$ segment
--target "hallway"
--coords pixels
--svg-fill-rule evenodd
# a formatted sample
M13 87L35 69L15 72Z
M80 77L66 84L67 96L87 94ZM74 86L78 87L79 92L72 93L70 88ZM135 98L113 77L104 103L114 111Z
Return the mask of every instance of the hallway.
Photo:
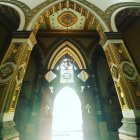
M62 0L0 0L0 140L71 140L140 140L140 83L140 22L140 0Z

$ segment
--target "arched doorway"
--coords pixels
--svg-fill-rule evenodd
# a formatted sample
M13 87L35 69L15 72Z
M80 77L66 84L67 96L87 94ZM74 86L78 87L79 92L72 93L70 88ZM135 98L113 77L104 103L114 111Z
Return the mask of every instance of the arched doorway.
M41 131L41 139L45 140L47 139L57 140L61 139L70 140L68 139L91 140L94 136L95 140L96 140L98 136L97 127L97 122L95 116L96 116L94 103L94 94L92 94L92 91L86 91L92 86L90 83L90 77L88 69L86 68L86 64L80 52L74 45L72 50L69 41L65 47L58 51L61 45L57 48L50 59L49 64L49 68L45 75L46 82L44 85L43 94L47 96L42 98L45 99L43 108L42 112L45 112L44 107L45 109L47 105L47 115L42 116L40 129ZM91 127L91 122L95 124ZM42 131L47 133L42 133Z
M81 103L77 95L76 94L75 90L67 86L66 86L58 92L54 101L53 117L52 130L52 140L68 140L72 139L74 140L79 139L77 140L82 140L83 138L82 123L83 125L82 116Z

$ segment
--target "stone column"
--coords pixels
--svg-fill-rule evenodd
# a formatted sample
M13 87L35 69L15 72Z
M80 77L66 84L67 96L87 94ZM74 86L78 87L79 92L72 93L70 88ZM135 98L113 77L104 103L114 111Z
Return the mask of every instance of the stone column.
M108 63L114 82L115 86L118 96L122 110L123 118L122 122L123 124L121 128L119 130L119 134L120 140L140 140L140 77L132 60L130 56L122 39L121 40L122 36L120 33L105 33L106 35L106 40L107 38L105 45L103 46Z
M13 38L10 45L2 62L0 66L0 139L3 140L17 140L19 139L19 135L15 128L14 129L15 124L13 120L14 115L17 102L19 94L21 88L22 80L23 80L26 69L30 55L31 51L34 46L36 42L36 41L35 37L33 33L29 31L23 31L25 32L19 31L21 32L14 32L13 34Z

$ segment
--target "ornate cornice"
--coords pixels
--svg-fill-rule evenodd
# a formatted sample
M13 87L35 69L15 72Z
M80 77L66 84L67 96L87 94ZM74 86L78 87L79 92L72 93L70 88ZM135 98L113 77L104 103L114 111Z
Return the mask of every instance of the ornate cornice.
M34 48L34 46L37 42L34 34L32 31L15 31L17 32L13 32L13 39L17 39L21 41L23 39L27 39L29 44L30 44L31 50L33 46Z
M13 32L13 38L29 38L32 32L30 31L15 31L17 32Z
M122 33L120 32L105 32L106 39L109 40L118 39L122 39L123 37Z
M39 29L37 36L38 37L45 37L43 38L50 37L59 37L57 36L62 37L78 37L91 38L99 40L99 36L97 31L96 30L90 31L75 30L66 31L64 30L65 31L55 30L51 31L53 30L47 30L47 31L44 29L40 30Z

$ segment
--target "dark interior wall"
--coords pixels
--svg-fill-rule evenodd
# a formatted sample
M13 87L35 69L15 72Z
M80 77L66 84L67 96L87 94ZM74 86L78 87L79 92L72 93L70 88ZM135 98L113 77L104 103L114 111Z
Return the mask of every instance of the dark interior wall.
M107 84L108 78L110 74L109 69L107 63L104 58L100 57L97 64L97 71L99 83L102 96L103 97L109 97L109 94L107 90Z
M10 44L12 37L12 35L13 31L17 31L18 26L19 28L20 18L18 13L14 8L8 7L10 6L2 5L0 3L0 63L1 63L4 56Z
M31 135L29 132L30 131L29 127L31 126L32 114L34 107L35 91L35 87L34 82L36 70L36 66L34 58L31 56L29 60L28 64L24 78L21 89L17 105L15 114L15 118L14 119L16 123L16 128L20 134L20 139L23 140L27 140L27 137L25 136L31 137ZM29 138L31 139L33 138Z
M124 33L124 40L129 51L131 56L132 56L132 58L140 74L140 20L138 20L138 21L127 29Z
M121 125L122 115L120 106L118 98L114 85L109 68L106 58L102 55L98 55L98 58L96 58L94 63L98 63L95 66L96 72L95 79L96 79L98 95L100 98L100 103L102 107L102 112L105 119L107 123L107 127L110 134L113 132L115 132L116 134L116 136L114 135L117 139L117 132L118 129ZM98 52L98 54L100 53L102 52ZM99 50L102 51L104 50Z
M1 25L0 26L0 64L3 58L10 43L10 41L12 37L11 32L6 29L6 28Z
M27 68L24 79L23 84L27 85L23 88L26 88L24 90L26 97L26 98L30 100L32 97L32 91L34 87L34 82L36 71L36 67L35 60L31 57L30 57Z

